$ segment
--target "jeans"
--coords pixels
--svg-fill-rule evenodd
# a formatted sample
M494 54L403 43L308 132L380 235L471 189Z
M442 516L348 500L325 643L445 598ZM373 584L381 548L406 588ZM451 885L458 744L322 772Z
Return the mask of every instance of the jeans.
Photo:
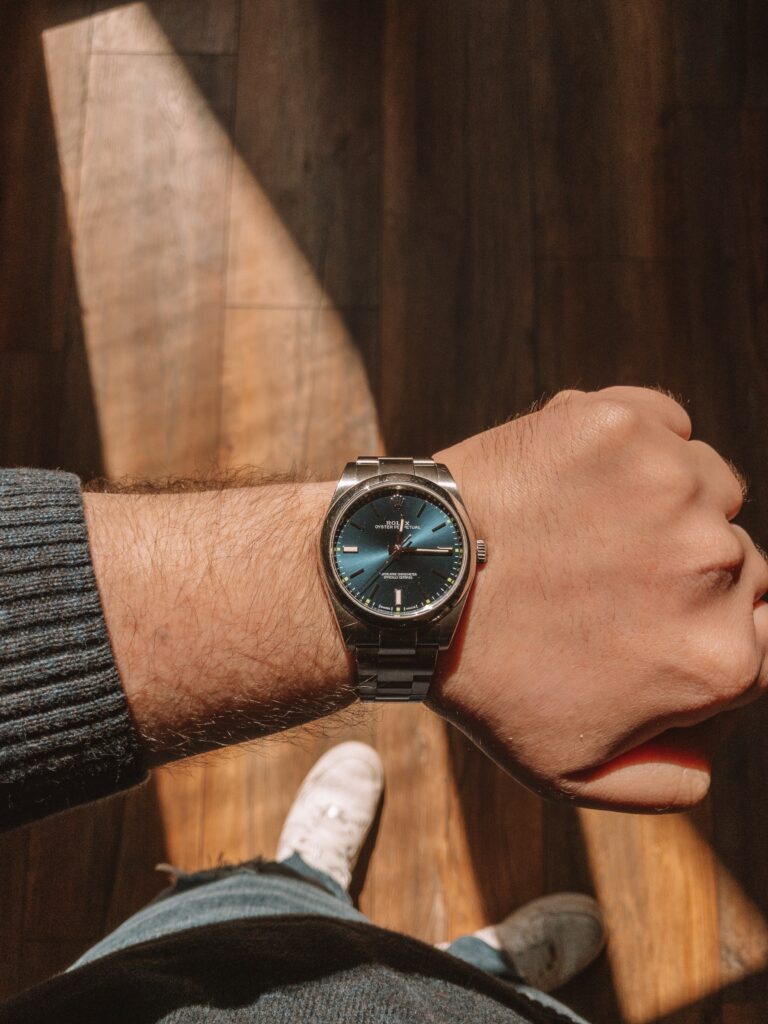
M369 920L354 907L350 896L335 880L304 862L297 853L279 864L258 859L238 865L209 869L191 874L175 871L175 883L86 952L71 966L70 970L124 948L169 934L228 920L294 914L309 914L363 922ZM474 935L459 937L446 949L447 953L504 980L542 1005L552 1007L577 1024L588 1024L582 1018L550 996L524 984L500 952Z

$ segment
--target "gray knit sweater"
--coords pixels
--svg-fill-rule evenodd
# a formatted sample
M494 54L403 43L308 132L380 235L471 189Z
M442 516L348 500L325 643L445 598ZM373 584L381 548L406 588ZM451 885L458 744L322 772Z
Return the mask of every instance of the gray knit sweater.
M304 1021L332 1024L396 1024L456 1021L487 1024L564 1021L556 1011L541 1009L503 983L455 959L408 938L367 925L331 919L295 916L221 923L146 942L85 965L30 990L0 1008L0 1022L183 1022L270 1024ZM139 783L147 773L115 665L92 566L79 482L70 473L0 469L0 827L8 829Z

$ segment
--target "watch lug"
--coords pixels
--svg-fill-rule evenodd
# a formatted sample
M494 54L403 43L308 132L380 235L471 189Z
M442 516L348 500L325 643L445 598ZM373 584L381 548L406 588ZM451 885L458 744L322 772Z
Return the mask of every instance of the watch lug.
M348 462L345 466L344 470L337 484L332 498L331 505L340 495L358 482L358 468L355 462Z

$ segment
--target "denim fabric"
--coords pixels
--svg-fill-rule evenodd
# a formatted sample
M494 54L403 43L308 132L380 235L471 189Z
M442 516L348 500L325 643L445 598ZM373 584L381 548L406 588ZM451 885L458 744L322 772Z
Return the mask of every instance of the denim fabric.
M109 935L88 950L69 969L74 968L124 948L165 935L228 920L295 914L324 916L364 922L368 919L353 907L349 895L331 878L307 864L295 853L290 859L279 864L255 860L239 865L211 869L191 874L177 872L175 884L123 923Z
M521 981L520 977L511 967L501 951L494 948L481 939L473 935L466 935L458 938L446 948L446 952L491 974L513 983L517 983Z
M68 970L73 969L121 949L162 936L229 920L285 915L316 915L365 923L369 920L354 907L350 895L334 879L304 862L298 854L278 863L257 859L238 865L215 868L189 874L175 870L175 883L85 953ZM523 984L500 952L474 936L461 936L446 949L447 953L507 982L539 1004L557 1011L573 1024L588 1024L585 1020L548 995Z
M516 972L512 969L501 951L494 948L474 935L462 936L449 945L446 952L466 962L508 982L517 990L541 1005L553 1009L576 1024L588 1024L588 1022L558 1001L547 994L523 983Z

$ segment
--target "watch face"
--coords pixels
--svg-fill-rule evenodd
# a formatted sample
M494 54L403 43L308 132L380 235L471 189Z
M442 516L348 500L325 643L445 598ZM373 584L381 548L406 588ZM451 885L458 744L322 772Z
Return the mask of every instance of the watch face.
M339 582L350 598L365 610L394 618L414 615L442 604L450 597L460 584L466 560L466 553L463 529L449 506L435 497L403 486L387 490L380 488L359 497L344 513L337 524L332 541L332 555Z

